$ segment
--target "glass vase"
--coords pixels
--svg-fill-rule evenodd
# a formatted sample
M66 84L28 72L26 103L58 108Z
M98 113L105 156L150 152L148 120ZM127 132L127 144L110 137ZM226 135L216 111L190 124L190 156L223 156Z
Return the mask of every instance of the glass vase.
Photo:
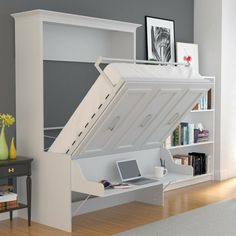
M9 152L9 159L11 160L15 160L16 158L16 153L17 155L14 141L14 136L11 140Z
M7 160L8 158L8 153L9 155L8 148L5 135L5 126L2 126L0 136L0 161L3 160Z

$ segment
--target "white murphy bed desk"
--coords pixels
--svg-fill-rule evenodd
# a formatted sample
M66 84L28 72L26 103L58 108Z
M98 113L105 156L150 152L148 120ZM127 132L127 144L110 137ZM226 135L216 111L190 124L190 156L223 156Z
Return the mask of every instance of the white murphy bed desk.
M213 80L203 78L189 67L169 65L165 66L149 65L130 63L110 63L103 71L64 127L50 148L48 152L44 152L43 87L43 60L52 60L80 62L93 62L100 55L112 58L122 58L136 60L136 28L141 25L102 19L38 10L28 12L14 14L15 22L16 48L16 99L17 133L17 147L19 155L32 156L36 159L33 168L33 198L32 219L37 222L68 231L72 229L71 219L73 215L136 200L154 204L163 205L163 186L171 182L176 183L186 181L193 178L193 170L191 166L176 165L169 151L163 148L163 142L187 113L191 110L193 106L213 85ZM139 165L141 172L144 176L152 176L156 165L160 165L160 157L164 160L170 174L158 182L123 190L104 190L104 186L98 182L103 179L111 181L119 180L118 172L114 161L135 158ZM71 197L72 191L97 197L91 199L77 213L77 208L82 202L72 202ZM22 191L21 198L25 197Z

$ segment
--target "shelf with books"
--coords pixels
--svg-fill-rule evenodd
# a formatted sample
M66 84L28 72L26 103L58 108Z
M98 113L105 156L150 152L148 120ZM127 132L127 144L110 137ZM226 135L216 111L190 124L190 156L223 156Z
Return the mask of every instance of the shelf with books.
M174 149L188 148L191 147L205 145L214 144L214 141L205 141L207 142L202 142L189 144L183 145L173 146L167 147L169 150Z
M182 122L180 122L180 123L174 130L171 135L167 138L165 142L165 146L166 148L173 147L197 144L197 143L201 143L208 142L212 140L212 129L213 127L208 124L210 122L196 122L198 121L193 119L189 119Z
M205 171L201 171L190 178L185 178L182 182L174 183L175 187L182 187L196 183L207 181L214 178L214 153L215 145L214 141L215 133L214 135L215 123L215 93L214 95L215 87L211 91L205 94L205 99L201 98L196 106L184 117L171 135L166 139L165 146L169 151L173 157L175 164L182 165L192 165L196 173L196 169L193 164L187 163L184 157L188 156L192 153L203 155L205 159ZM173 189L173 186L170 186L170 189ZM198 156L194 161L197 161Z
M197 104L193 107L193 110L205 110L210 109L208 110L212 109L212 105L213 105L212 101L213 97L213 90L211 89L205 93L201 98Z
M13 208L9 208L2 210L0 210L0 213L3 213L11 211L16 210L24 209L28 207L26 204L18 203L18 206Z

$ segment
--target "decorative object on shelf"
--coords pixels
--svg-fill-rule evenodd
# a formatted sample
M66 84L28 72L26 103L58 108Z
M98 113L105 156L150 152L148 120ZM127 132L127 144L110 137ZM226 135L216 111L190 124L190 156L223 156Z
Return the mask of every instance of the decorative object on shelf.
M197 72L199 72L199 68L198 53L198 45L196 44L185 43L177 42L176 46L177 56L177 62L182 63L187 63L191 65L196 71Z
M163 62L175 62L175 25L173 20L170 20L153 17L147 16L145 18L146 31L147 47L147 56L148 60L153 60Z
M8 114L1 114L0 112L0 125L1 129L0 138L0 160L7 160L8 158L8 154L9 154L8 150L8 146L6 140L5 131L5 127L10 127L15 121L14 117Z
M15 160L16 158L16 153L17 155L14 141L14 136L11 140L11 142L9 152L9 156L11 160Z
M6 141L5 132L4 128L5 129L4 125L1 130L0 137L0 160L7 160L8 158L8 147Z

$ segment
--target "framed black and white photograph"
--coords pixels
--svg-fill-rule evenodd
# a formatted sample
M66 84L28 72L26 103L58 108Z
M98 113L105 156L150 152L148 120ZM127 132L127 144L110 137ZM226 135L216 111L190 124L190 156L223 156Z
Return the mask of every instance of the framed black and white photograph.
M147 50L147 59L149 60L153 60L163 62L175 62L175 25L173 20L169 20L147 16L145 18L146 28Z

